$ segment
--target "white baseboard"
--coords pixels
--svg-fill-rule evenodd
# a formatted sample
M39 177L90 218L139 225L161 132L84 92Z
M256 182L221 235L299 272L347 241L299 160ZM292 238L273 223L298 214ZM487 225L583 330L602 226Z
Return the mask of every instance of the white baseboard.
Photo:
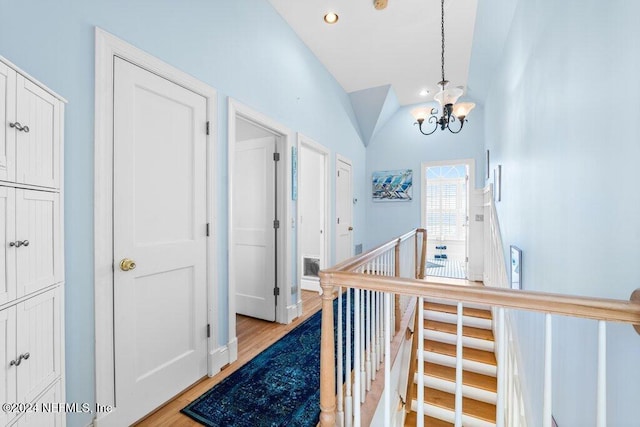
M237 360L238 350L238 345L237 338L234 339L224 346L219 347L213 351L209 353L209 362L210 369L209 373L208 373L210 377L220 372L223 367Z
M299 309L298 303L287 307L287 324L291 323L294 319L298 317L301 310L301 304Z

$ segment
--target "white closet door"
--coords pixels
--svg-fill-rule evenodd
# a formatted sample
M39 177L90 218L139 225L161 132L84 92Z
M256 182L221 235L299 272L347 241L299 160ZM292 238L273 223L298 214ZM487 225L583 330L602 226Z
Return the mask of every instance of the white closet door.
M16 286L15 277L16 248L9 245L15 241L15 189L6 187L0 187L0 304L16 299Z
M59 141L60 135L59 124L59 102L51 95L22 76L17 75L17 120L24 126L28 126L29 131L16 131L16 182L54 188L59 187Z
M10 127L10 123L15 123L15 111L16 73L4 64L0 63L0 123L4 123L4 128L0 130L0 180L11 181L15 181L15 143L16 135L18 131L14 128Z
M29 299L17 305L17 333L16 356L29 354L28 358L22 360L17 370L17 402L31 402L45 389L57 379L61 373L60 298L60 287L53 290Z
M55 193L16 189L16 229L15 236L16 242L20 242L20 246L15 248L17 263L17 292L20 297L61 281L60 266L58 259L61 255L58 249L59 229L59 212L58 205L59 195Z
M5 403L12 402L16 402L16 378L17 366L10 366L10 361L15 359L16 355L16 341L15 306L10 308L0 311L0 402ZM5 426L10 419L14 418L14 414L3 411L0 411L0 425Z

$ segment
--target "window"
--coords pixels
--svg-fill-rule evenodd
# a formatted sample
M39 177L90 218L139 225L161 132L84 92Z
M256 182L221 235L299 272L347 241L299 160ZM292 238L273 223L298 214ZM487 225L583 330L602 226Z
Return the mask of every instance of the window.
M466 208L466 197L468 176L464 165L456 165L454 166L442 166L428 167L425 174L426 178L425 188L426 194L426 227L430 239L443 240L465 240Z

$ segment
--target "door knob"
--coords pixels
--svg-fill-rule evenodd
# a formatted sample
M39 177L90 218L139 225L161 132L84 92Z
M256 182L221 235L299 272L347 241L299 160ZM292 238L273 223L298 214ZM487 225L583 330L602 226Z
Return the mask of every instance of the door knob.
M125 258L126 259L122 259L120 263L120 267L122 271L128 271L136 268L136 264L133 260Z
M351 226L349 226L348 229L348 231L353 231L353 227Z

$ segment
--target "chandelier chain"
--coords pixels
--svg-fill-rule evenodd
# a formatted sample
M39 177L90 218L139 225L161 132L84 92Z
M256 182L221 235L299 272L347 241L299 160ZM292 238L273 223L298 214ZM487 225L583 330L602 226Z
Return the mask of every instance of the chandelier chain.
M444 63L445 45L445 41L444 18L444 0L441 0L441 38L442 42L441 59L441 67L442 79L443 85L442 90L444 90L445 75L444 68Z

